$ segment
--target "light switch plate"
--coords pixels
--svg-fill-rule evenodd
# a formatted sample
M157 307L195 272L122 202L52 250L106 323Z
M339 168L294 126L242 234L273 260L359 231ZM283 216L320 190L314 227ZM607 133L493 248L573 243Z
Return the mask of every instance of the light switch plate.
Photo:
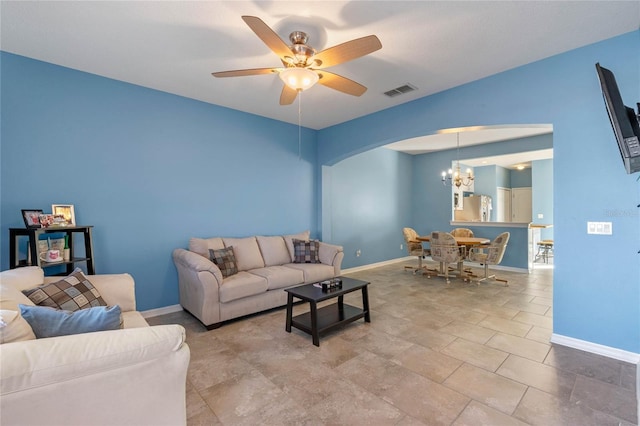
M589 234L608 235L612 235L612 222L587 222L587 233Z

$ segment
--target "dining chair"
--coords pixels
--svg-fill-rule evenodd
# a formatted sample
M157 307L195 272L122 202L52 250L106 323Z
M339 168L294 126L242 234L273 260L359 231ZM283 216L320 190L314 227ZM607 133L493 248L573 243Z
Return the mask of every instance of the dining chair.
M432 260L440 263L440 268L437 272L437 276L443 276L446 280L447 285L450 284L449 264L456 264L457 266L464 261L465 254L465 250L464 246L459 246L456 241L453 235L449 233L436 231L431 233L430 241L431 255ZM425 273L429 278L436 274L432 271L427 270ZM467 281L467 276L460 276L466 281Z
M406 226L403 230L403 234L407 251L410 256L418 256L418 267L416 268L409 265L405 265L405 269L413 269L414 274L418 271L423 269L423 260L426 256L430 255L429 250L425 250L421 242L417 240L418 236L417 232L413 229Z
M481 281L492 279L496 281L503 282L505 286L509 286L507 280L497 278L496 275L489 275L488 269L489 265L496 265L500 264L503 258L510 236L510 232L504 232L499 235L487 246L472 247L469 251L468 258L469 261L480 263L484 268L484 276L478 280L478 286Z
M473 231L467 228L456 228L451 231L451 234L455 237L474 237L474 235Z

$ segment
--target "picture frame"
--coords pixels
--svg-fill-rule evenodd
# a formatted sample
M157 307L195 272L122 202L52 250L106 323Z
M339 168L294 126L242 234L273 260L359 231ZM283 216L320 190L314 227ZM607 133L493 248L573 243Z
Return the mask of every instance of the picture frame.
M66 204L52 204L52 214L56 216L60 215L64 217L64 226L75 226L76 224L75 216L74 205Z
M26 228L32 229L33 228L40 228L41 226L39 219L39 217L44 211L40 209L21 209L22 215Z

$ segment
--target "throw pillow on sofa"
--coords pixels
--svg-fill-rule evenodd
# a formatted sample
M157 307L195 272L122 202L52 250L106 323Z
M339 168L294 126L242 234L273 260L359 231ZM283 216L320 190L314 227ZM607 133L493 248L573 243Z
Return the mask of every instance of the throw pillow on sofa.
M28 322L37 338L43 338L85 333L110 330L114 330L122 328L121 310L119 306L115 305L110 307L100 306L87 309L82 309L74 312L56 309L51 307L43 306L29 306L20 304L19 307L23 318Z
M238 273L238 269L233 247L229 245L229 247L222 249L214 250L209 248L209 254L210 260L218 266L224 278L234 275Z
M85 276L80 268L76 268L73 273L57 282L43 285L30 290L21 291L35 304L39 306L46 306L58 309L70 311L76 311L97 306L108 306L98 291Z
M294 253L294 263L320 263L319 256L319 240L306 241L295 239L293 239Z

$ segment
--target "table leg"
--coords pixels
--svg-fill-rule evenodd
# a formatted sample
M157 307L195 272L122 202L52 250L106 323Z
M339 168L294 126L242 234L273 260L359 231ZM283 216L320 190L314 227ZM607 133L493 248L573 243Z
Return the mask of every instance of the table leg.
M286 325L285 330L290 333L291 331L292 315L293 299L293 295L290 293L288 293L287 304L286 321Z
M312 339L314 345L319 347L319 337L317 319L317 306L315 301L310 301L310 312Z
M368 295L368 289L365 285L362 289L362 299L364 314L365 312L364 318L365 322L371 323L370 322L370 313Z

